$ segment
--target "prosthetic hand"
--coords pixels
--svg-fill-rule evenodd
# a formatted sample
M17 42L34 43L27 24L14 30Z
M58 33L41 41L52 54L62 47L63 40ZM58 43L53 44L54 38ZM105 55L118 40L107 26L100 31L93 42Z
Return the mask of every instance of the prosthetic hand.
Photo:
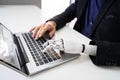
M78 43L66 40L61 39L59 40L49 40L43 45L44 49L43 52L45 52L49 50L53 49L60 55L61 50L62 52L71 53L81 53L83 51L83 47L82 44L78 44Z
M85 44L87 45L80 43L82 42L77 42L63 39L59 39L61 40L48 40L43 46L44 48L43 52L47 51L48 50L54 49L57 53L59 53L60 56L60 51L64 51L63 52L75 54L76 53L84 53L90 55L96 55L96 52L97 46L89 45Z

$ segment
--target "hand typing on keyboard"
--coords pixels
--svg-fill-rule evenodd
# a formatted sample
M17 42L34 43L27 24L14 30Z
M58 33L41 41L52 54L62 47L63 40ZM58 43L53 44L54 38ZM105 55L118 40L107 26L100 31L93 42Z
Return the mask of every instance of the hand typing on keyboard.
M83 50L83 45L80 43L68 40L63 39L65 40L61 39L59 40L48 40L45 44L44 42L43 48L44 46L44 50L42 51L46 52L45 51L53 49L59 53L59 56L61 51L63 52L72 53L81 53Z
M57 51L55 52L60 56L61 56L61 52L65 52L64 51L63 39L59 39L61 40L48 40L45 44L44 42L43 48L44 46L43 52L55 50L53 51Z

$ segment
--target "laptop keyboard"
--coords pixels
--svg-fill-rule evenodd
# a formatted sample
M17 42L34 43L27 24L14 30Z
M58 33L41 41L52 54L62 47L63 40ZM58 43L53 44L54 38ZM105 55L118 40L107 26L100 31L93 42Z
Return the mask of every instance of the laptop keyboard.
M37 66L49 63L50 62L56 61L57 60L61 58L54 50L55 49L50 50L46 52L42 52L43 48L44 49L42 45L47 41L43 38L43 37L38 40L35 40L31 35L31 33L23 33L23 36L26 42L32 56L36 65Z

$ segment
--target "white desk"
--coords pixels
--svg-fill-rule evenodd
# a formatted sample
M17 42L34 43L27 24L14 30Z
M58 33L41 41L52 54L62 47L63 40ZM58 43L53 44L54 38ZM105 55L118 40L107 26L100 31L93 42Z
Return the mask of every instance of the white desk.
M120 80L120 68L111 68L105 67L107 68L99 67L95 66L91 61L87 55L82 55L81 57L77 59L67 63L56 67L49 70L45 71L41 73L39 73L31 77L27 77L15 71L4 66L0 64L0 80ZM9 28L12 32L16 32L27 31L32 27L41 23L41 21L43 21L46 19L42 19L47 14L43 14L40 9L35 6L7 6L1 5L0 8L0 22L1 22Z

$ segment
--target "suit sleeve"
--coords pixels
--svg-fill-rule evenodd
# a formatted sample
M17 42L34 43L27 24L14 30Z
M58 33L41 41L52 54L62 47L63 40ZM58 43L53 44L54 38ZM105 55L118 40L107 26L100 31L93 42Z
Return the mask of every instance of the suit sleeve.
M72 4L63 12L61 14L57 15L54 17L48 20L49 21L55 21L57 25L57 29L61 28L67 24L65 23L67 23L74 19L75 18L76 10L75 6L76 7L75 3L74 2L73 4Z
M97 45L97 51L96 56L90 56L90 57L94 64L102 66L120 66L120 43L114 43L108 42L98 41L94 41L94 40L90 42L90 44L95 45Z

